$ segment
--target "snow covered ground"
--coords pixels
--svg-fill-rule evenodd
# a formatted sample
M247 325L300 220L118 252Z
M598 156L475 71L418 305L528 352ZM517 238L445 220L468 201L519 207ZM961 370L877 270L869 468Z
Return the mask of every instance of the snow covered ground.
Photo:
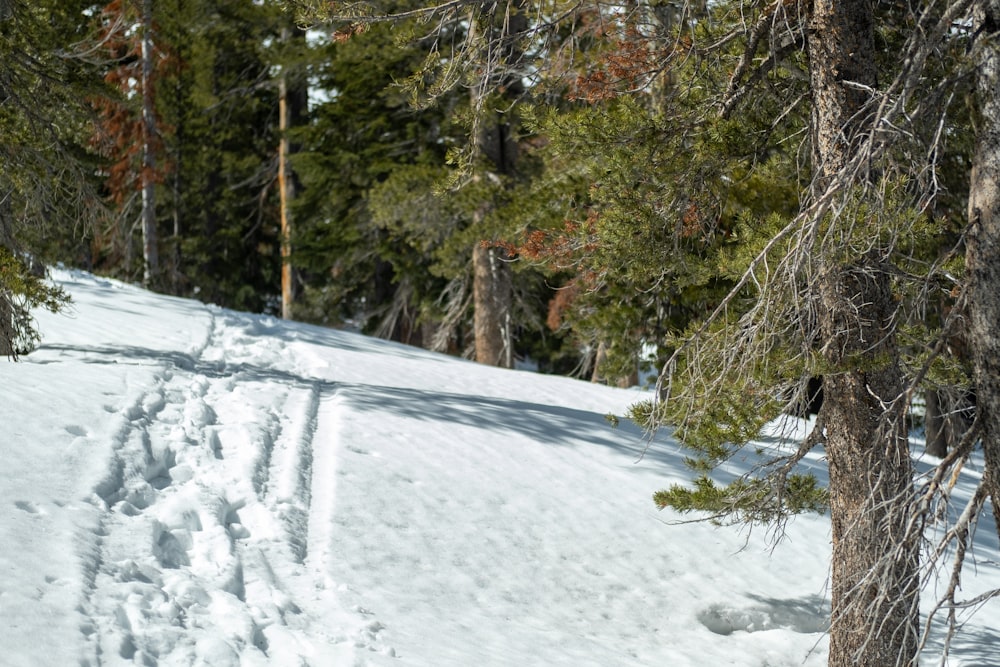
M801 517L789 524L788 539L772 551L764 536L695 523L667 525L678 517L654 510L651 492L687 476L678 446L663 437L640 459L643 437L626 423L613 430L604 415L621 412L642 394L562 378L493 369L366 337L213 308L65 270L55 276L75 298L69 315L39 314L44 345L20 363L2 363L5 390L0 405L0 665L6 667L407 665L450 666L816 666L825 664L829 523L825 517ZM1000 665L1000 603L990 602L973 617L954 647L950 665ZM981 529L972 589L1000 585L996 538L991 526ZM968 469L958 495L978 473Z

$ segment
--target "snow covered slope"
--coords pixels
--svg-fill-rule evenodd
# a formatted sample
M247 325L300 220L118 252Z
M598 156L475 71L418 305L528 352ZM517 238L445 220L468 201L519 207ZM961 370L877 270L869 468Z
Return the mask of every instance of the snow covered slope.
M626 425L612 430L604 415L621 412L642 394L562 378L493 369L362 336L221 310L65 270L55 276L75 298L70 315L39 315L44 345L18 364L3 363L5 391L0 406L0 665L12 667L147 665L254 666L424 665L437 666L823 665L826 657L825 623L829 527L824 517L803 517L790 524L789 539L772 552L763 537L700 524L668 525L649 499L654 489L686 478L677 445L663 439L640 460L642 435ZM956 649L957 664L998 664L997 612L988 606Z

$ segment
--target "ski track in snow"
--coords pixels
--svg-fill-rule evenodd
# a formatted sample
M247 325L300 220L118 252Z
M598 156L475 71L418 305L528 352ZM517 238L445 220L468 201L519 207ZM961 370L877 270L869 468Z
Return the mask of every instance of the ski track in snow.
M310 620L310 608L318 605L316 616L328 617L335 593L323 573L331 530L337 442L315 442L318 424L326 434L336 433L337 399L334 383L302 376L293 363L274 365L284 355L277 337L254 337L249 319L208 307L208 337L192 349L190 358L155 366L153 387L146 379L126 406L114 416L114 460L91 500L102 511L95 530L76 539L84 573L81 628L92 657L81 659L81 667L133 664L231 666L365 664L358 656L373 651L392 656L392 648L381 645L378 632L382 625L363 609L340 613L344 626L317 630L322 625ZM283 386L283 400L274 401L275 382ZM255 359L268 360L257 369Z
M319 667L410 665L441 667L532 665L697 667L720 664L785 667L826 663L828 519L797 518L788 540L773 551L760 532L742 534L689 523L665 527L649 505L649 491L691 478L670 438L641 455L641 433L625 424L615 434L602 418L609 408L617 414L640 394L555 378L491 369L394 344L157 295L80 273L60 278L71 287L79 309L68 317L40 314L40 326L52 336L24 363L6 367L11 391L0 406L6 431L0 450L8 474L0 490L5 548L0 550L0 663L5 667L232 666ZM984 609L953 642L955 665L1000 665L997 612ZM962 585L965 598L1000 587L996 537L989 514L980 525ZM982 463L965 465L948 511L960 512L981 477ZM718 481L740 475L757 459L732 459ZM925 608L949 580L946 572L928 584ZM821 453L805 461L824 479ZM927 657L933 661L942 635L935 629ZM806 431L809 425L796 421L775 428Z

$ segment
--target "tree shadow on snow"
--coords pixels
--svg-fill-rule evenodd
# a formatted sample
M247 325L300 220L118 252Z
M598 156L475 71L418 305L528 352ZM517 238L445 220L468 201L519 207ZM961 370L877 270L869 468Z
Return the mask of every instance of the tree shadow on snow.
M829 626L830 603L826 598L818 595L810 595L799 598L780 599L748 595L756 603L749 606L739 605L714 604L696 614L699 622L715 634L728 635L736 631L755 632L781 628L804 634L810 634L826 632Z
M353 352L378 354L403 358L454 363L462 360L401 343L372 337L351 331L292 321L287 321L271 317L245 314L232 311L223 311L216 315L225 321L228 326L240 327L243 334L250 336L267 336L276 338L285 343L295 342Z
M259 382L273 382L299 388L318 388L324 391L331 391L341 386L337 382L318 378L306 377L287 371L270 367L264 367L245 362L218 360L207 361L183 352L158 350L139 346L98 346L43 344L30 356L24 358L26 362L43 365L64 362L76 355L75 360L86 364L107 365L141 365L150 367L161 366L168 370L178 370L211 379L219 379L236 376L242 381ZM46 352L62 353L66 356L46 357Z
M949 664L959 664L963 667L995 667L1000 664L1000 630L980 625L968 625L959 628L951 643L949 651ZM933 637L922 655L921 663L936 664L939 660L943 637Z
M683 463L678 444L671 439L666 428L650 442L648 435L633 423L622 420L615 429L602 413L504 398L470 395L375 384L345 383L300 375L289 371L238 361L204 360L183 352L158 350L139 346L99 346L43 344L30 362L44 364L62 362L70 358L89 364L129 364L158 366L215 379L236 376L243 382L272 382L300 388L315 388L323 392L339 392L355 409L393 413L407 418L465 425L524 436L545 444L571 446L581 441L615 450L637 461L643 461L687 477L689 473ZM330 337L338 340L309 341L343 348L346 341L366 341L365 337L330 332ZM281 330L289 325L276 320L274 325L264 322L257 334L284 338ZM359 344L355 349L360 352L383 353L385 342L374 339L369 349ZM412 357L439 357L415 349ZM394 352L407 351L406 345L392 346ZM246 318L251 325L261 319Z
M658 434L651 443L647 434L635 424L622 420L615 428L602 413L504 398L481 396L368 384L342 384L343 396L351 407L360 410L386 412L412 419L463 425L525 437L549 445L572 446L581 441L615 450L637 461L641 460L688 474L678 453L678 445L665 433Z

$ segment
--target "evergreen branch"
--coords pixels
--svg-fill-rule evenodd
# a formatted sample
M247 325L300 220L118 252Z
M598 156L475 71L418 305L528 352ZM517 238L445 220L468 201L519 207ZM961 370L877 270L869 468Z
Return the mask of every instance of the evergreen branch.
M388 12L380 14L371 13L371 4L364 2L347 3L343 5L346 11L336 12L322 11L319 16L325 21L336 22L344 22L364 25L391 22L400 22L412 19L419 19L428 20L437 15L449 13L466 6L483 4L481 0L449 0L443 3L399 12Z
M753 86L763 79L766 75L776 68L787 55L801 48L804 42L804 37L800 36L791 42L782 45L770 55L767 59L757 66L744 83L740 84L735 72L730 82L730 87L723 98L719 112L721 117L728 118L739 104L751 90Z
M777 48L772 48L769 56L754 70L744 82L760 43L768 32L773 32L778 18L778 14L786 5L785 0L778 0L760 16L757 22L746 36L747 43L731 76L722 101L720 115L724 118L729 117L735 107L749 92L753 85L759 81L779 64L784 57L804 44L805 36L801 28L789 27L788 32L792 38L782 41Z

